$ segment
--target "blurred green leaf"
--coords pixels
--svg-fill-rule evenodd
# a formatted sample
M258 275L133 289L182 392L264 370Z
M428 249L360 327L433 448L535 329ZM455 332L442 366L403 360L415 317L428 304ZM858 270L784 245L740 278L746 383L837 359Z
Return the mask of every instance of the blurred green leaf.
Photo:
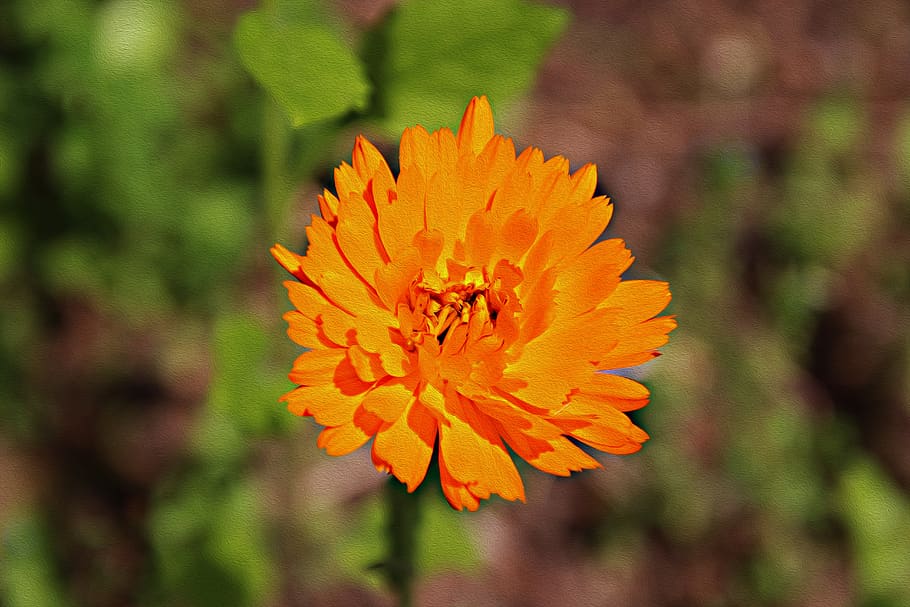
M95 183L94 164L96 151L92 146L97 144L92 137L93 133L81 123L77 123L61 131L53 152L53 159L55 175L62 183L66 183L70 186L69 195L91 196L91 188Z
M817 152L809 149L798 156L792 171L788 176L783 202L774 216L776 238L791 252L797 255L799 261L814 261L828 266L840 264L865 247L876 235L882 224L882 211L876 193L856 188L837 175L836 167L815 162Z
M150 521L150 533L160 570L159 587L154 590L161 595L159 604L174 604L179 597L181 603L195 607L217 607L228 605L242 607L266 604L275 570L266 541L266 527L261 515L257 491L248 483L237 477L226 483L208 478L208 472L185 484L177 494L159 503Z
M860 136L865 131L865 124L856 100L849 97L839 97L826 100L813 109L808 119L809 126L812 138L830 153L841 154L848 152L857 144Z
M101 295L105 287L110 258L98 243L85 238L74 237L61 240L48 246L42 252L40 260L44 283L56 291L73 291Z
M856 164L844 160L851 154L857 154L865 121L864 115L854 101L837 99L819 102L808 115L808 135L787 162L781 202L769 214L773 236L784 252L792 256L801 264L813 263L828 267L840 265L867 246L880 233L883 222L882 192L875 187L875 182L856 170Z
M896 152L898 167L902 177L905 191L904 202L910 208L910 111L907 111L903 117L898 127L897 133Z
M47 536L48 532L37 518L29 517L16 520L4 526L0 551L0 603L9 607L62 607L69 604L64 598L59 585Z
M65 90L67 97L72 87L83 88L90 85L88 69L93 60L90 40L94 25L94 3L87 0L62 1L58 0L37 0L33 2L21 2L17 8L21 30L26 39L35 44L40 44L48 50L40 58L35 71L35 83L55 98Z
M18 267L19 256L23 245L23 240L21 230L17 224L0 217L0 281L8 280L14 273Z
M760 604L772 605L799 604L799 599L806 596L804 587L812 578L812 574L825 564L821 555L813 551L813 546L804 540L798 532L799 528L780 524L779 520L770 520L765 523L768 529L767 538L764 545L758 550L755 559L746 567L757 592L764 600Z
M392 12L376 37L376 48L368 48L382 104L380 124L391 133L399 133L406 127L420 124L428 129L454 125L452 119L461 115L471 96L485 94L495 102L503 103L512 100L532 85L537 67L550 45L566 28L569 18L567 11L558 8L533 4L520 0L467 0L463 2L405 2Z
M49 39L72 39L85 38L86 30L82 27L91 16L92 4L89 0L34 0L29 2L19 2L15 8L18 23L21 29L21 33L29 42L45 42Z
M94 58L103 69L111 73L130 74L158 69L172 57L177 47L179 28L178 13L170 2L149 2L141 0L115 0L104 5L97 15L93 47Z
M443 499L439 499L434 495L423 495L417 537L416 566L421 576L440 571L471 571L479 566L479 558L474 541L468 534L464 523L465 519L452 510ZM388 514L383 500L377 496L367 501L359 511L353 523L340 524L331 543L335 548L334 557L340 569L352 579L361 579L368 567L383 560L386 548L377 538L382 536ZM370 577L377 586L382 579L377 577ZM334 515L324 512L330 518Z
M244 65L256 79L288 113L294 126L299 126L340 115L352 109L362 110L367 107L370 89L363 67L339 35L325 24L307 23L290 23L273 18L261 11L253 11L241 16L235 31L234 41Z
M854 461L844 473L837 497L854 546L857 572L864 599L863 604L896 606L910 604L910 589L907 585L907 574L910 570L910 553L907 549L907 539L910 535L910 504L905 496L872 460L862 458Z
M17 143L9 133L4 129L0 127L0 197L4 197L10 194L18 184L17 183L21 170L21 161L20 156L21 152L17 148Z
M712 506L718 498L717 489L691 468L678 466L679 452L667 440L662 444L651 445L646 453L649 464L659 482L662 492L661 499L654 504L658 520L663 531L676 542L685 543L697 541L708 528L711 522Z
M813 264L802 266L794 265L783 270L774 284L770 299L779 328L780 333L787 336L787 345L792 347L795 354L801 354L808 347L817 314L827 303L829 286L833 279L830 271L824 266Z
M231 278L254 227L254 219L249 207L249 200L253 198L251 189L244 184L223 182L200 192L188 193L186 207L177 226L183 245L178 255L172 256L171 260L174 274L179 277L185 290L189 293L203 284L233 287ZM194 263L187 264L187 259L192 259Z
M214 353L215 377L209 393L210 406L213 411L230 419L237 431L248 436L263 435L293 427L294 418L277 399L288 388L283 371L277 371L268 364L268 358L274 340L254 318L242 315L226 314L219 318L215 326Z

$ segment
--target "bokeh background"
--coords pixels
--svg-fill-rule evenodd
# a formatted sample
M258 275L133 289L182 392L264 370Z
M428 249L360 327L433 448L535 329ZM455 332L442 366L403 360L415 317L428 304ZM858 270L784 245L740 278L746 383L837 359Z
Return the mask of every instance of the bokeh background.
M451 512L436 488L424 496L417 596L419 605L532 606L566 605L906 607L910 602L910 9L904 1L714 0L526 3L522 0L447 2L264 2L255 19L241 20L255 2L198 0L5 0L0 8L0 602L9 606L389 606L394 602L372 565L383 557L382 478L364 450L334 459L315 448L316 424L289 415L276 399L291 386L285 375L295 353L279 315L289 307L267 247L277 240L300 250L315 198L362 131L392 158L403 125L454 126L471 95L490 95L500 132L581 164L598 163L601 189L616 201L610 235L623 237L636 255L635 275L669 279L680 325L660 358L639 371L654 400L634 418L653 435L640 454L601 458L605 469L557 480L524 467L528 504L491 500L476 514Z

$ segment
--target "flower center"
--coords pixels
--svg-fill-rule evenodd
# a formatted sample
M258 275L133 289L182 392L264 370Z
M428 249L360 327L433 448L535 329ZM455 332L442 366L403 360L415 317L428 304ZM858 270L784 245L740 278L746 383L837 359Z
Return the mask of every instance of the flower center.
M405 335L407 349L412 350L428 336L434 337L441 346L452 340L459 341L458 346L464 344L469 332L478 334L491 334L497 314L491 303L490 283L486 279L482 270L472 269L466 273L463 281L444 282L436 275L422 275L412 283L410 290L410 331Z

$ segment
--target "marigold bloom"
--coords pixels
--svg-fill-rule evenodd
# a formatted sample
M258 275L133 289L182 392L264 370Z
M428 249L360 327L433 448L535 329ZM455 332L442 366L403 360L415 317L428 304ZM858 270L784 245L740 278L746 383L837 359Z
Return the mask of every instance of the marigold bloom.
M597 169L589 164L570 175L568 160L558 156L545 161L540 150L529 147L517 157L512 140L495 134L491 109L484 96L469 103L457 135L444 128L431 134L419 126L405 130L400 143L400 175L395 179L380 152L362 136L355 140L352 166L345 163L335 170L336 197L327 190L318 198L322 217L313 215L305 257L276 244L271 252L297 280L285 282L295 309L285 315L291 339L309 349L297 358L288 377L299 386L283 397L294 414L313 417L323 427L317 443L331 455L344 455L372 440L372 459L378 470L391 473L412 491L422 482L437 444L442 489L452 508L476 510L480 501L495 493L508 500L524 499L524 486L506 447L541 471L561 476L600 465L572 441L614 454L634 453L649 436L624 414L648 403L648 389L630 379L598 371L636 366L654 358L676 324L671 316L657 317L671 299L666 282L619 279L634 260L619 238L594 243L612 217L609 199L594 196Z

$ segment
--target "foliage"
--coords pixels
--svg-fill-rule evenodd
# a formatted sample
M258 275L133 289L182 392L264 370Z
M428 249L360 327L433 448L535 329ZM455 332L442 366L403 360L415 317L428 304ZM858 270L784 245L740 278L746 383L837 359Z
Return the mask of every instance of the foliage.
M256 78L278 101L289 114L295 127L343 114L349 110L364 110L367 104L369 88L363 68L353 53L332 28L304 23L283 23L261 11L252 11L242 16L236 27L235 43L246 67Z

